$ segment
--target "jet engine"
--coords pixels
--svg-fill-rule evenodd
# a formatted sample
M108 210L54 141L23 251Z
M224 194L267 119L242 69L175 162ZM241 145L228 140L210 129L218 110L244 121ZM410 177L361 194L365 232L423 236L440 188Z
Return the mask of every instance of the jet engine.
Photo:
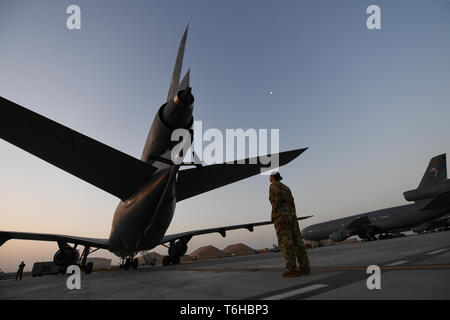
M339 230L334 232L329 235L329 239L330 239L334 242L340 242L346 240L349 235L348 232L347 232L343 230Z
M425 223L422 224L411 229L412 232L417 233L422 233L428 230L429 230L429 226Z
M58 243L60 250L57 251L54 256L53 260L56 265L65 267L76 264L78 261L80 256L79 251L65 243Z
M193 122L193 108L194 98L191 92L191 88L189 87L185 90L179 91L173 100L169 101L161 107L156 115L149 133L147 139L141 160L148 162L161 155L165 151L172 148L177 142L171 141L173 131L177 129L191 129Z
M186 128L189 124L192 119L192 114L193 108L194 98L191 92L191 88L189 86L186 90L182 90L178 92L174 99L165 105L162 114L163 121L172 128Z
M181 240L177 241L177 242L170 246L169 251L169 256L173 256L182 257L187 251L188 247L186 242Z
M163 266L167 266L171 264L175 265L180 263L180 260L182 256L186 253L188 248L187 244L193 236L189 236L180 239L177 241L172 241L170 244L169 251L168 249L169 256L165 256L163 259Z

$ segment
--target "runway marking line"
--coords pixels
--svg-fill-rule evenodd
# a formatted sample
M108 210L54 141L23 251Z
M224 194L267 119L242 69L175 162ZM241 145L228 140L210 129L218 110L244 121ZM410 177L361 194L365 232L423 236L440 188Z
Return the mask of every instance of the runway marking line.
M210 269L190 268L188 269L181 269L181 271L186 271L209 272L233 272L246 271L250 272L265 271L284 271L284 268L212 268ZM412 270L435 269L450 269L450 264L446 265L419 265L399 266L395 263L393 263L397 265L392 265L380 266L380 270ZM368 267L323 267L321 268L311 268L311 271L366 271Z
M440 253L448 250L446 247L445 249L441 249L426 253L427 255L431 255Z
M398 262L394 262L383 266L389 267L392 266L396 266L402 264L404 264L409 261L396 261Z
M262 300L279 300L294 296L308 292L320 289L329 285L325 284L316 284L314 285L313 285L294 290L271 296L263 298Z

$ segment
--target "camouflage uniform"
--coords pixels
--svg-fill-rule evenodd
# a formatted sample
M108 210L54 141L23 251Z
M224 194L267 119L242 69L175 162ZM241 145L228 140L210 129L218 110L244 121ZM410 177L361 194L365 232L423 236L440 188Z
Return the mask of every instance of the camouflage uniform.
M309 261L300 231L295 208L295 204L290 189L285 185L278 181L273 181L270 186L269 199L272 205L272 219L276 230L279 246L286 262L286 267L287 271L292 272L297 270L297 259L299 266L299 271L302 273L310 273Z

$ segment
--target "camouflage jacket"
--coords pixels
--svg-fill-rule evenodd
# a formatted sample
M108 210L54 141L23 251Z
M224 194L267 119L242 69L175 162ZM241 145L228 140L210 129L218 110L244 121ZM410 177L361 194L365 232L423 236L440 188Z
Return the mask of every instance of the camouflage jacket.
M281 215L296 215L296 211L295 206L294 199L290 190L287 186L282 183L278 181L273 181L270 186L269 197L272 206L272 210L271 219L273 220Z

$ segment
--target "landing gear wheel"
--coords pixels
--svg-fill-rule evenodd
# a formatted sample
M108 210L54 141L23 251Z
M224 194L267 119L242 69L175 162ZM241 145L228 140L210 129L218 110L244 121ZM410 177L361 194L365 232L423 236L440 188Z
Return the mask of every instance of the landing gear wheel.
M93 264L94 263L90 262L85 266L85 274L89 274L92 273L93 268Z
M138 267L138 260L136 257L131 264L131 265L133 269L137 269Z
M178 256L174 256L176 257L172 257L171 262L173 265L179 264L180 262L180 257Z
M163 266L168 266L170 263L170 257L168 256L164 256L163 259Z
M124 265L123 266L125 270L129 270L129 269L131 265L131 261L128 259L126 259L126 261Z

